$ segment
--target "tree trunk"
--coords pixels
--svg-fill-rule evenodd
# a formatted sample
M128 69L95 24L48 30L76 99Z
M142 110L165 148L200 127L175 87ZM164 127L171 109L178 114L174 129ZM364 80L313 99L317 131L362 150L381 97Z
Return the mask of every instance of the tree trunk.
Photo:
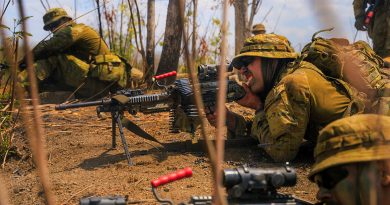
M250 14L249 19L246 30L248 31L248 36L249 36L252 29L253 20L259 9L262 3L262 0L252 0L251 10Z
M179 62L181 45L182 37L182 28L180 25L179 2L179 0L169 0L165 31L163 47L159 64L157 74L161 74L172 71L177 71ZM171 79L167 79L167 83L173 83L174 77L169 78Z
M197 54L196 49L197 31L197 20L196 22L197 14L198 0L193 0L193 17L192 40L192 59L195 63L196 62L196 58Z
M149 85L151 85L152 81L152 77L154 73L154 64L155 44L155 0L148 0L147 7L147 37L146 42L146 60L147 68L145 74L145 82Z
M238 54L243 45L243 43L247 37L251 34L247 31L248 17L247 19L248 13L248 0L236 0L234 1L235 15L235 54Z

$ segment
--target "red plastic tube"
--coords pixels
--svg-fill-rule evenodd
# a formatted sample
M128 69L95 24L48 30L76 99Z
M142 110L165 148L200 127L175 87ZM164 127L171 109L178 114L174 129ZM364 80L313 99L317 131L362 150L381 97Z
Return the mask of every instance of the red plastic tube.
M157 80L163 79L168 77L175 76L176 76L177 72L176 74L176 71L172 71L172 72L165 73L160 75L154 76L154 79Z
M168 175L162 176L157 179L151 181L152 187L157 188L157 187L174 181L179 180L183 178L190 177L192 176L192 169L188 167L183 169L182 169Z

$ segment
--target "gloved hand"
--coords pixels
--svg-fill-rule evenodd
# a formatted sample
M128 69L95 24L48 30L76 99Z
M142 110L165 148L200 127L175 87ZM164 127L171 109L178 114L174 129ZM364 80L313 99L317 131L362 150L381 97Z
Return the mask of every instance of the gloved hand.
M361 17L356 17L355 26L356 29L362 31L366 31L367 29L367 28L364 22L365 18L365 16L359 16Z

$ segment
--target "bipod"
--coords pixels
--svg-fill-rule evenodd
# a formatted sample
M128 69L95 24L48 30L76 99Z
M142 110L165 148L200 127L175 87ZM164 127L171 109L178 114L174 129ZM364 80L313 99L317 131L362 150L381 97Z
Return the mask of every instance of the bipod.
M128 150L128 146L123 132L123 128L121 120L123 117L123 112L119 111L113 111L111 112L112 120L112 148L115 149L116 147L116 128L118 124L119 131L119 135L121 139L125 154L127 158L128 164L130 166L134 165L133 164L131 160L131 156Z

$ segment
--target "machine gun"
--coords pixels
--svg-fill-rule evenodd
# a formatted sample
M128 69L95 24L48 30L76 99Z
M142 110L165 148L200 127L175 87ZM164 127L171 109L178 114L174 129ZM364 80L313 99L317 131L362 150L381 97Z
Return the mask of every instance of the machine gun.
M223 171L223 184L226 190L228 204L235 205L269 205L273 204L278 205L310 205L313 203L296 198L293 195L277 193L277 189L283 187L291 187L296 184L297 178L295 170L289 167L287 163L285 167L269 168L250 168L243 166L244 167L225 169ZM184 168L168 175L163 176L151 181L152 191L156 199L159 203L173 205L172 199L163 199L158 193L157 188L161 186L175 181L181 179L191 177L193 173L191 168ZM192 196L187 203L179 203L179 205L211 205L213 201L212 196ZM102 200L108 197L91 197L97 200ZM82 205L90 205L91 203L85 203ZM80 201L87 201L86 199L82 199ZM115 203L107 204L108 205L114 204Z
M158 86L162 88L163 92L156 94L146 94L141 90L121 90L109 98L104 98L97 101L68 104L62 104L54 106L56 110L63 110L84 107L97 106L96 110L98 116L103 112L111 113L112 119L112 148L116 148L116 127L119 127L119 133L129 165L132 165L130 154L128 150L128 146L123 133L123 126L122 121L125 110L134 116L138 112L147 114L150 113L170 111L170 131L174 133L179 131L175 125L177 120L177 114L178 109L182 109L188 118L191 124L191 132L195 131L194 121L199 115L194 102L194 94L189 79L185 78L177 80L173 85L161 85L159 81L164 78L176 75L176 71L154 77ZM215 105L216 101L218 88L217 83L217 72L220 66L203 65L198 66L198 78L205 107L211 107ZM245 94L244 89L234 81L227 79L227 103L241 99ZM135 124L128 120L125 122L133 128L136 127L139 129ZM158 141L149 135L148 140ZM133 130L129 130L136 133Z

